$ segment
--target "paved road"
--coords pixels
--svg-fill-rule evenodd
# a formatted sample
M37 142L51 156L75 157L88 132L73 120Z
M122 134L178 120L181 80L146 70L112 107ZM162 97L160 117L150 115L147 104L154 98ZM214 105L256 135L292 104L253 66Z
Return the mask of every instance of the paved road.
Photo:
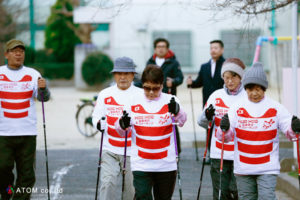
M98 149L91 149L89 150L85 149L83 150L49 150L48 152L50 175L50 182L51 188L55 188L56 193L51 193L51 200L90 200L94 199L97 170ZM197 192L199 184L200 172L202 161L196 162L195 159L194 149L190 148L184 148L181 154L181 161L180 165L182 184L183 196L185 200L192 200L196 199ZM36 188L37 192L32 195L32 200L42 200L47 199L46 193L43 193L47 185L46 183L44 151L40 150L37 153L37 163L36 176L37 174ZM201 193L201 199L210 200L212 199L212 194L211 181L209 173L209 166L206 165L204 175ZM280 153L280 157L292 156L292 149L281 149ZM176 185L173 197L175 200L179 199L178 185ZM277 194L279 199L290 199L278 191ZM203 155L203 149L200 148L199 155ZM116 191L120 194L120 191Z

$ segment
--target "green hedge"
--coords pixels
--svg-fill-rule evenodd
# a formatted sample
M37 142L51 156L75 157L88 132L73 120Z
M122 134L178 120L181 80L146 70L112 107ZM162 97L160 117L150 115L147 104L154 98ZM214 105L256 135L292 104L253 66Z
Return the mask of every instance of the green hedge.
M32 67L39 71L44 78L51 79L71 79L73 75L74 71L74 64L72 63L35 63L30 66Z
M113 68L113 63L111 59L105 54L101 52L96 52L89 54L85 59L82 65L82 75L85 82L90 86L103 83L107 80L109 80L112 76L112 74L110 73Z

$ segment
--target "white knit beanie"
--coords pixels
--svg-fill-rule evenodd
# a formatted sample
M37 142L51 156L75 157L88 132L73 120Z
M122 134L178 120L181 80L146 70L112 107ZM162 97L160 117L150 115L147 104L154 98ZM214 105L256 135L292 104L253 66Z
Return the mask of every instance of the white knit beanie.
M242 79L244 72L245 66L244 64L240 59L236 58L229 58L223 63L222 67L221 72L222 79L223 77L225 72L228 71L234 72L239 75L241 79Z

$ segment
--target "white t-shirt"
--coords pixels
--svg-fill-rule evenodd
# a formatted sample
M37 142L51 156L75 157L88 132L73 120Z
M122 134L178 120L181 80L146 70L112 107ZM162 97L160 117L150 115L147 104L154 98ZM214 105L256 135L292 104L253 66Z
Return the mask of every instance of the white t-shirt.
M211 158L220 159L221 157L222 141L219 141L216 136L216 132L219 126L220 126L220 122L222 118L228 111L231 106L235 104L235 102L239 100L239 99L248 96L243 88L237 95L230 95L226 92L224 88L216 90L214 93L213 92L210 96L198 121L198 124L201 124L200 120L204 117L207 120L205 116L205 109L209 107L211 103L215 109L214 125L212 133L211 141L210 156ZM223 158L226 160L233 160L234 158L234 144L233 140L228 143L224 143L224 153Z
M132 141L133 143L131 151L131 167L132 171L160 171L158 172L172 171L177 169L176 158L176 154L174 140L174 136L172 124L172 119L170 114L168 111L168 104L173 95L162 93L159 99L151 101L146 98L144 94L135 96L131 109L132 129ZM175 97L176 103L180 101Z
M228 113L231 127L234 129L235 134L234 145L235 143L234 164L234 173L238 174L247 175L272 174L280 174L279 151L279 137L278 128L284 133L286 133L290 127L292 116L286 109L286 108L279 103L265 96L264 99L257 103L252 102L248 100L248 97L242 98L231 107Z
M37 96L38 87L37 82L39 77L41 77L40 73L34 69L23 66L17 70L10 69L5 65L0 67L0 102L1 100L0 108L0 136L12 136L33 135L37 135L36 122L36 117L35 102L34 100Z
M93 124L96 128L98 122L101 118L105 116L106 118L107 125L106 129L104 133L103 145L103 149L114 153L120 155L124 155L125 137L120 136L115 129L114 125L116 121L122 116L124 109L129 113L131 103L137 94L143 92L143 90L132 85L126 90L122 90L117 87L117 84L101 91L98 96L96 105L92 114ZM127 155L130 156L131 138L131 133L129 133L127 139Z
M157 64L160 68L162 66L165 61L165 58L161 58L157 57L155 59L156 66Z

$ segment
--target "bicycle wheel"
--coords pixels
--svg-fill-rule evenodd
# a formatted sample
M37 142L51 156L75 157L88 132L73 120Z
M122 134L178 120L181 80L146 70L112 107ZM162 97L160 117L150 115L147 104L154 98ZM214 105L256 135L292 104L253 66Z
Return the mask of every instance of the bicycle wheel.
M86 102L78 108L78 110L76 114L76 124L78 129L81 134L87 137L91 137L97 134L97 129L94 128L92 122L92 114L94 107L93 103L91 102Z

